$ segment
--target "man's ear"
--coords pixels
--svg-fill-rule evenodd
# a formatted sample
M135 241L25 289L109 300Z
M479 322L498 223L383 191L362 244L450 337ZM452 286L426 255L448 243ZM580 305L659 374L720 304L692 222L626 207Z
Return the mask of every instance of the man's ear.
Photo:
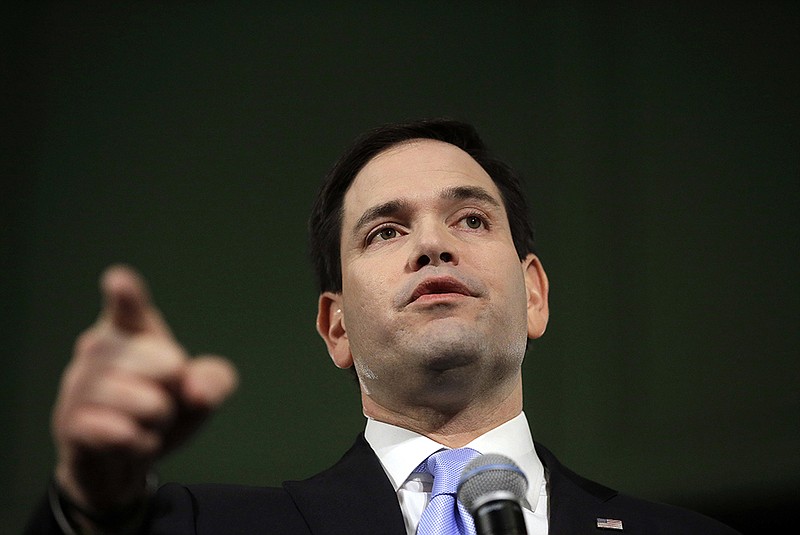
M549 317L549 309L548 300L549 284L547 276L540 261L536 255L530 253L522 263L523 270L527 293L527 316L528 338L533 339L541 337L546 329Z
M318 332L325 342L330 356L336 366L340 368L350 368L353 364L353 359L350 350L342 308L342 294L327 291L320 294L318 305L318 312L316 326Z

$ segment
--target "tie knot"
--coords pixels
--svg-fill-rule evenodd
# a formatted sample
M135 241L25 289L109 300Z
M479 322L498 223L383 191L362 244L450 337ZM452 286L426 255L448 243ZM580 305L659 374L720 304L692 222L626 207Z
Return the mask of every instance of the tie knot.
M433 486L431 496L432 498L441 494L449 494L454 496L456 493L461 474L466 465L476 457L480 455L479 451L469 448L460 448L458 449L442 450L435 453L428 457L420 466L417 471L430 473L433 477Z

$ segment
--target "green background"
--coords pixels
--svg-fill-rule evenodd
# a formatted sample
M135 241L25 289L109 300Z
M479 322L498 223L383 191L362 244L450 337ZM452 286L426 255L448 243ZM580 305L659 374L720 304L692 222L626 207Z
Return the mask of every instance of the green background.
M192 443L160 465L162 480L270 483L307 476L335 461L364 425L357 391L348 374L335 369L314 329L316 294L307 257L305 220L320 177L355 135L380 123L424 116L449 116L474 122L492 148L524 173L542 258L551 280L551 321L546 337L535 343L524 365L526 408L535 436L575 470L628 493L694 507L743 527L757 518L763 527L796 507L800 480L800 374L798 362L798 186L800 182L800 11L796 2L439 2L70 2L10 4L3 8L2 201L2 414L0 518L13 534L42 493L53 464L48 414L75 336L95 319L98 309L97 277L107 264L123 260L141 269L178 337L190 351L229 355L241 371L241 389Z

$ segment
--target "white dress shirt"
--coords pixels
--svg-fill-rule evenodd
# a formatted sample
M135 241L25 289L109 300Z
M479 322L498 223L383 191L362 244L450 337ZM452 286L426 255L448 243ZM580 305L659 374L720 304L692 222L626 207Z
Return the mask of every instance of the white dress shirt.
M407 535L414 535L423 510L429 501L432 478L429 474L411 473L428 456L446 447L417 433L389 424L368 418L364 437L376 453L397 495L404 519ZM529 487L522 505L528 535L547 535L548 521L548 500L544 468L535 451L526 416L522 413L509 421L493 429L465 445L482 453L499 453L512 459L527 476Z

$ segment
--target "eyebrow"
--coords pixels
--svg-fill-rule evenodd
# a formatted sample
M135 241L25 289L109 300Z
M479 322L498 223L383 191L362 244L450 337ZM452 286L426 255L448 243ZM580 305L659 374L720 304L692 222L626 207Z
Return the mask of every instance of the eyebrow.
M496 208L500 208L501 206L499 202L484 188L475 186L454 186L442 191L441 198L453 200L476 200L491 205Z
M410 210L410 203L406 200L393 200L369 208L363 213L354 226L353 232L356 236L362 228L374 220L399 214Z
M374 220L390 216L394 216L411 210L410 201L403 199L389 201L369 208L358 219L353 228L353 233L358 236L359 230ZM501 205L485 188L474 186L455 186L444 189L440 194L439 197L446 200L475 200L492 206L499 209Z

